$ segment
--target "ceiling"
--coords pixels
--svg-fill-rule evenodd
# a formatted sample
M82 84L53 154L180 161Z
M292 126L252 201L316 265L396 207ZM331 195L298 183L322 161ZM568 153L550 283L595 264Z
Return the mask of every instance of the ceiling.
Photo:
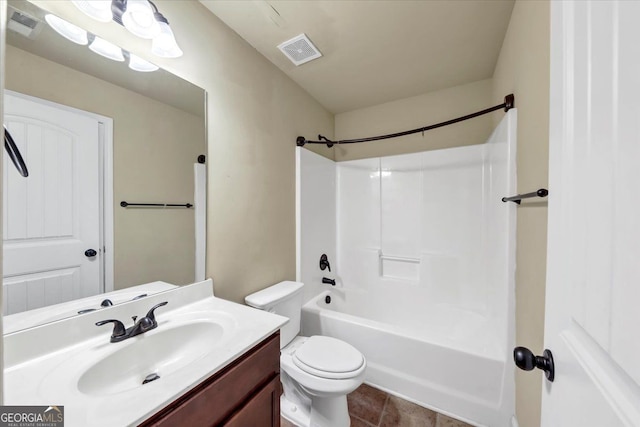
M211 11L331 112L341 113L492 77L514 4L514 0L382 0L378 1L264 0L241 1L233 0L199 0ZM304 32L322 53L323 57L297 67L280 52L277 45Z

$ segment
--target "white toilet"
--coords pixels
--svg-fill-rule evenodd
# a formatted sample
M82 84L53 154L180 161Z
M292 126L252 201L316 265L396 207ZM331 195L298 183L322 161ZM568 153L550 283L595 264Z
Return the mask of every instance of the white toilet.
M250 306L290 318L288 323L281 328L280 342L281 352L281 379L285 393L281 397L281 413L284 418L300 427L348 427L350 423L346 395L361 385L364 380L366 368L366 360L359 351L347 343L334 338L322 336L303 337L297 335L300 331L300 324L303 296L302 292L303 284L298 282L285 281L245 297L245 302Z

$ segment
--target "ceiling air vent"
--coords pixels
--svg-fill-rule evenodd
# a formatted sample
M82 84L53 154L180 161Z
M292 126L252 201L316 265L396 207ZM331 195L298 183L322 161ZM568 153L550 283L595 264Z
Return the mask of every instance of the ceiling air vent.
M8 10L9 20L8 18L7 28L30 39L35 39L42 29L43 22L36 18L14 8L9 5Z
M279 45L278 48L297 66L305 63L322 56L321 52L316 48L308 37L304 33Z

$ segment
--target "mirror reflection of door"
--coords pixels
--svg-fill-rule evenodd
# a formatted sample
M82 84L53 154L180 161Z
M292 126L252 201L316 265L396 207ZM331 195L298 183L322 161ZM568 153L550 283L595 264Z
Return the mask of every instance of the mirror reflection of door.
M4 160L3 248L4 314L11 314L97 294L103 292L104 266L102 240L103 227L101 223L102 181L100 176L102 160L101 139L102 125L96 116L69 107L7 91L5 95L5 122L29 165L30 176L23 179L10 164L6 154Z
M76 267L84 263L104 263L104 284L99 292L123 291L134 286L162 282L172 285L184 285L204 277L206 189L206 164L195 164L199 156L206 153L205 93L203 89L162 69L146 72L131 70L127 61L115 61L96 54L85 46L72 43L54 31L45 21L46 12L27 0L8 0L7 5L8 17L5 57L2 65L5 87L12 92L23 94L63 105L63 109L103 121L107 146L104 150L104 204L100 211L104 217L104 245L107 252L99 253L101 245L83 244L73 251L82 259L67 263ZM95 287L83 280L61 290L59 299L41 292L60 285L40 284L35 297L23 288L11 286L8 291L21 309L35 307L44 303L66 301L75 297L69 295L69 288L76 293L75 300L94 293ZM165 208L121 207L122 200L130 203L191 204L192 208ZM19 274L12 271L3 286L20 281ZM83 259L87 249L96 249L97 257L92 260ZM36 306L25 302L25 298L41 300ZM49 267L37 267L37 273L52 271ZM4 172L16 174L11 164ZM35 28L23 25L30 20L35 23ZM78 236L69 237L56 239L80 240ZM5 314L17 311L5 306ZM30 159L26 157L27 165L33 170ZM194 178L194 167L199 175ZM48 121L62 127L57 121Z

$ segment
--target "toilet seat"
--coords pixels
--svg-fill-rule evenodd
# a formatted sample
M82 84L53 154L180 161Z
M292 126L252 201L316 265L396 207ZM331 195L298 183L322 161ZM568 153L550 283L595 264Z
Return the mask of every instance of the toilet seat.
M292 360L296 367L307 373L321 378L330 379L345 379L352 378L359 375L366 367L365 359L359 351L349 344L345 342L331 337L323 336L311 336L300 347L296 349L292 356Z

